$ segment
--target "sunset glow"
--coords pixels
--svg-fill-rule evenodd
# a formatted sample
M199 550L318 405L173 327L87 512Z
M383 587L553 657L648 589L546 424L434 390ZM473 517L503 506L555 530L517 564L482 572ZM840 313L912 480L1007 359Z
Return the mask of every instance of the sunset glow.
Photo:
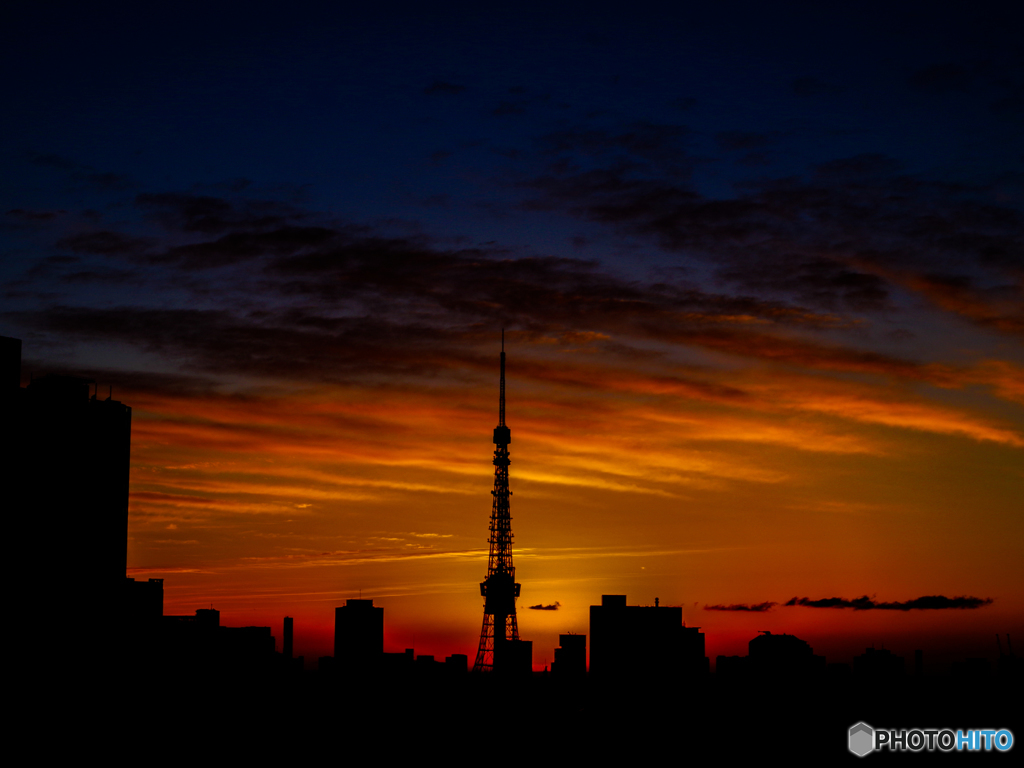
M534 668L549 666L560 632L588 633L588 610L606 594L627 594L631 603L682 606L685 621L707 634L707 656L742 654L759 629L798 635L831 661L847 661L873 644L907 655L926 646L930 663L995 655L994 633L1024 635L1024 225L1020 57L1004 19L907 16L916 34L889 33L852 8L820 22L830 41L760 5L738 15L706 8L670 14L517 14L341 11L288 22L210 12L210 19L132 17L133 36L81 10L53 22L21 10L2 53L7 79L0 242L1 334L23 340L22 383L51 371L84 376L132 409L128 576L164 578L167 615L215 605L227 626L270 626L280 645L282 617L295 617L295 651L310 667L332 652L334 609L355 596L385 607L385 651L473 655L480 632L498 404L498 356L504 328L519 632L534 643ZM978 599L942 607L814 607L786 601L861 598L896 604L931 596Z

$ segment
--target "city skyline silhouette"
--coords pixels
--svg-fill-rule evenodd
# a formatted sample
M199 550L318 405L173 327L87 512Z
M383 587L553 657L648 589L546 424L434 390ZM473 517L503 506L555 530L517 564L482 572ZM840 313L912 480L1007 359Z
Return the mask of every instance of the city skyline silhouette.
M51 373L20 387L21 340L1 336L7 407L16 442L26 447L11 466L12 477L23 478L9 497L12 509L39 503L48 509L76 508L76 524L60 539L65 558L79 557L75 570L86 573L103 605L121 602L117 565L111 566L127 513L131 409L111 397L101 401L96 381ZM484 623L472 671L488 673L499 668L499 652L507 642L508 668L549 670L547 656L540 662L532 658L532 642L520 637L515 616L520 584L513 582L508 446L512 437L505 423L505 355L503 331L500 356L499 424L494 430L495 447L488 577L480 587L485 600ZM780 607L905 614L912 612L975 612L993 605L992 597L929 595L902 601L880 601L864 596L855 599L806 597L752 604L703 605L704 614L755 614L762 624ZM653 613L629 613L637 629L607 631L611 634L637 632L635 639L606 641L616 652L603 651L600 667L631 669L673 669L680 664L694 675L705 674L712 668L704 654L704 635L700 635L698 661L687 662L681 649L675 661L640 662L650 642L642 638L664 632L664 621L688 634L700 628L686 629L682 606L664 605L655 597ZM364 657L385 652L383 608L364 598L360 589L358 598L349 598L334 611L332 668L342 656ZM164 579L130 579L128 615L144 623L164 614ZM269 651L294 658L294 618L284 617L278 643L266 628ZM354 651L341 652L350 645L342 625L343 616L358 616L365 610L373 611L368 638L355 629ZM875 657L875 642L852 660L857 670L870 658L892 658L902 678L905 662L882 645ZM626 606L625 595L601 597L604 609L591 605L589 629L594 632L595 616L618 616L610 606ZM997 634L995 668L1007 658L1014 658L1009 633L1005 656ZM784 639L792 636L759 629L750 647L774 637ZM955 670L965 662L959 656L953 662L939 654L944 663L931 672ZM203 623L205 614L216 615L215 626L220 626L220 612L211 607L196 609L196 621ZM583 633L576 653L590 669L590 654ZM734 677L739 669L749 674L748 665L730 661L727 674ZM916 676L923 674L921 648L914 649ZM530 610L558 612L562 604L528 606ZM939 638L929 638L931 650L943 648ZM989 649L973 660L988 665ZM105 520L104 526L85 526L87 520ZM811 654L810 646L804 640L792 640ZM394 656L403 658L414 651L407 648ZM824 656L815 656L823 673ZM666 641L656 641L651 647L664 646ZM571 635L559 635L561 645ZM965 646L951 650L954 655L963 651ZM313 668L315 656L304 667Z
M72 627L90 627L126 594L143 626L139 648L163 648L181 669L274 652L273 673L308 694L336 652L338 610L382 610L380 675L437 682L487 655L487 616L505 621L537 679L533 714L559 718L553 664L570 671L603 647L591 642L593 609L624 608L609 619L635 668L656 667L632 620L672 647L670 669L708 669L692 717L714 728L756 680L772 679L754 659L767 647L805 683L837 691L902 669L904 695L891 696L891 726L936 691L914 680L995 679L1024 634L1024 228L1020 7L991 1L956 8L916 2L806 8L760 4L328 5L299 2L293 6L21 4L4 13L4 142L0 149L0 323L12 451L8 515L37 587L23 604L42 625L40 658L62 657L59 615L33 594L71 592ZM504 335L512 544L497 543L493 568L490 522L502 493L494 410ZM563 700L617 734L612 693ZM84 632L90 656L115 654L104 632ZM491 578L504 584L500 607L480 591Z
M56 673L71 690L104 690L116 698L160 704L175 720L187 711L232 729L273 723L278 736L246 739L240 749L256 754L261 745L283 743L308 719L341 717L365 736L386 738L395 718L411 718L421 739L450 723L471 720L482 704L494 725L450 744L463 752L507 744L509 718L537 723L556 718L572 726L572 736L546 735L544 743L567 754L600 754L623 747L636 757L648 754L627 735L641 727L701 735L691 754L711 754L728 735L742 731L745 740L732 751L755 754L764 741L799 732L799 754L841 752L843 730L849 720L848 752L860 755L883 747L865 718L877 723L912 712L911 730L883 731L896 747L919 749L924 738L920 718L1000 717L999 742L984 747L971 735L969 749L1010 750L1018 725L1014 704L1024 669L1007 634L993 665L986 656L963 658L946 667L925 664L926 650L915 649L911 674L905 658L885 648L868 647L850 663L828 661L804 639L763 629L748 643L748 655L716 656L713 675L704 632L685 623L681 606L629 605L626 594L604 594L590 609L589 632L560 634L552 663L535 672L534 642L518 634L515 603L521 588L512 565L509 466L510 431L505 422L505 351L502 337L498 426L494 430L494 479L488 576L480 586L485 616L474 665L462 652L439 658L407 646L401 653L387 650L385 609L370 598L349 598L335 609L333 655L319 657L313 670L295 650L295 620L285 615L279 642L269 626L230 626L212 604L187 616L165 613L165 579L119 579L121 525L127 518L131 408L111 398L101 401L94 381L52 373L20 387L20 340L0 336L6 435L23 450L6 463L5 507L63 510L65 520L56 533L57 549L69 561L79 553L73 582L89 588L69 591L66 574L42 574L15 601L16 612L41 635L35 647L46 659L60 659L68 636L85 664L47 665L39 682L48 689ZM904 601L793 598L785 606L866 611L976 611L992 605L992 598L930 596ZM160 735L146 725L117 734L122 749L132 752ZM705 606L712 612L766 614L779 603ZM208 711L199 691L213 685L219 692L220 709ZM414 741L392 747L391 754L422 755L430 751ZM97 611L106 618L101 627L80 635L66 627L86 627ZM750 708L743 702L768 693L772 706ZM284 697L297 701L281 712L264 704ZM951 751L957 734L948 729L942 750ZM39 531L27 526L21 536L38 537ZM54 595L62 595L57 613L50 607ZM530 608L557 612L559 603Z

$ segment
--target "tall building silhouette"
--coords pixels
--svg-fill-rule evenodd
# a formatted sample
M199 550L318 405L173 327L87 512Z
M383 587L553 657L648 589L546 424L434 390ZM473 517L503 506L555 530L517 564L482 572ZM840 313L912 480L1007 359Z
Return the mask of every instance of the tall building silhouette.
M39 594L32 606L42 605L43 596L70 594L63 621L70 625L101 613L119 614L125 593L131 424L131 408L109 397L100 399L90 379L52 374L34 379L25 387L20 387L21 341L0 336L0 404L5 448L3 506L12 524L11 539L46 555L33 563L33 568L41 571L35 579ZM68 587L69 578L73 579L74 589Z
M384 614L384 607L374 607L372 599L348 599L345 606L336 608L335 621L334 664L337 669L345 673L369 673L379 666L383 656Z
M500 356L499 422L493 433L495 448L493 462L495 469L489 544L488 576L481 584L481 594L484 598L484 615L478 650L474 666L474 672L488 672L501 667L505 658L516 667L523 654L519 652L519 639L515 602L520 593L520 584L515 582L515 569L513 565L509 483L508 479L510 431L505 422L505 353L502 331L502 348Z
M283 626L283 656L287 659L293 659L293 632L294 626L292 617L284 617Z

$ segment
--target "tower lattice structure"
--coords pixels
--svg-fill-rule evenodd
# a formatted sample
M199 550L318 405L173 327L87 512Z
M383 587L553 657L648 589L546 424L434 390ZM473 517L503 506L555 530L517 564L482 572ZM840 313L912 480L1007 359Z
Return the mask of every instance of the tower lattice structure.
M493 463L495 468L489 543L488 577L481 584L481 594L484 598L484 615L479 645L473 671L483 672L492 671L495 665L495 651L505 641L519 640L515 602L520 593L520 584L515 582L515 568L513 564L509 482L508 478L510 431L505 422L505 353L502 333L502 348L500 359L499 422L492 435L495 446Z

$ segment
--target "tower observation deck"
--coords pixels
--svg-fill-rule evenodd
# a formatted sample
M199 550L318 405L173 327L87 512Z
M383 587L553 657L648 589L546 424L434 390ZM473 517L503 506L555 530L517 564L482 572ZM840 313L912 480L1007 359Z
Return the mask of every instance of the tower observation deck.
M479 645L474 667L474 672L489 672L495 668L495 650L501 658L503 644L509 641L519 641L515 602L520 593L520 584L515 582L515 569L513 564L509 482L508 478L510 431L505 422L505 352L502 332L502 348L500 359L499 422L493 433L494 451L494 482L490 528L488 570L486 579L480 584L481 594L484 598L484 615Z

